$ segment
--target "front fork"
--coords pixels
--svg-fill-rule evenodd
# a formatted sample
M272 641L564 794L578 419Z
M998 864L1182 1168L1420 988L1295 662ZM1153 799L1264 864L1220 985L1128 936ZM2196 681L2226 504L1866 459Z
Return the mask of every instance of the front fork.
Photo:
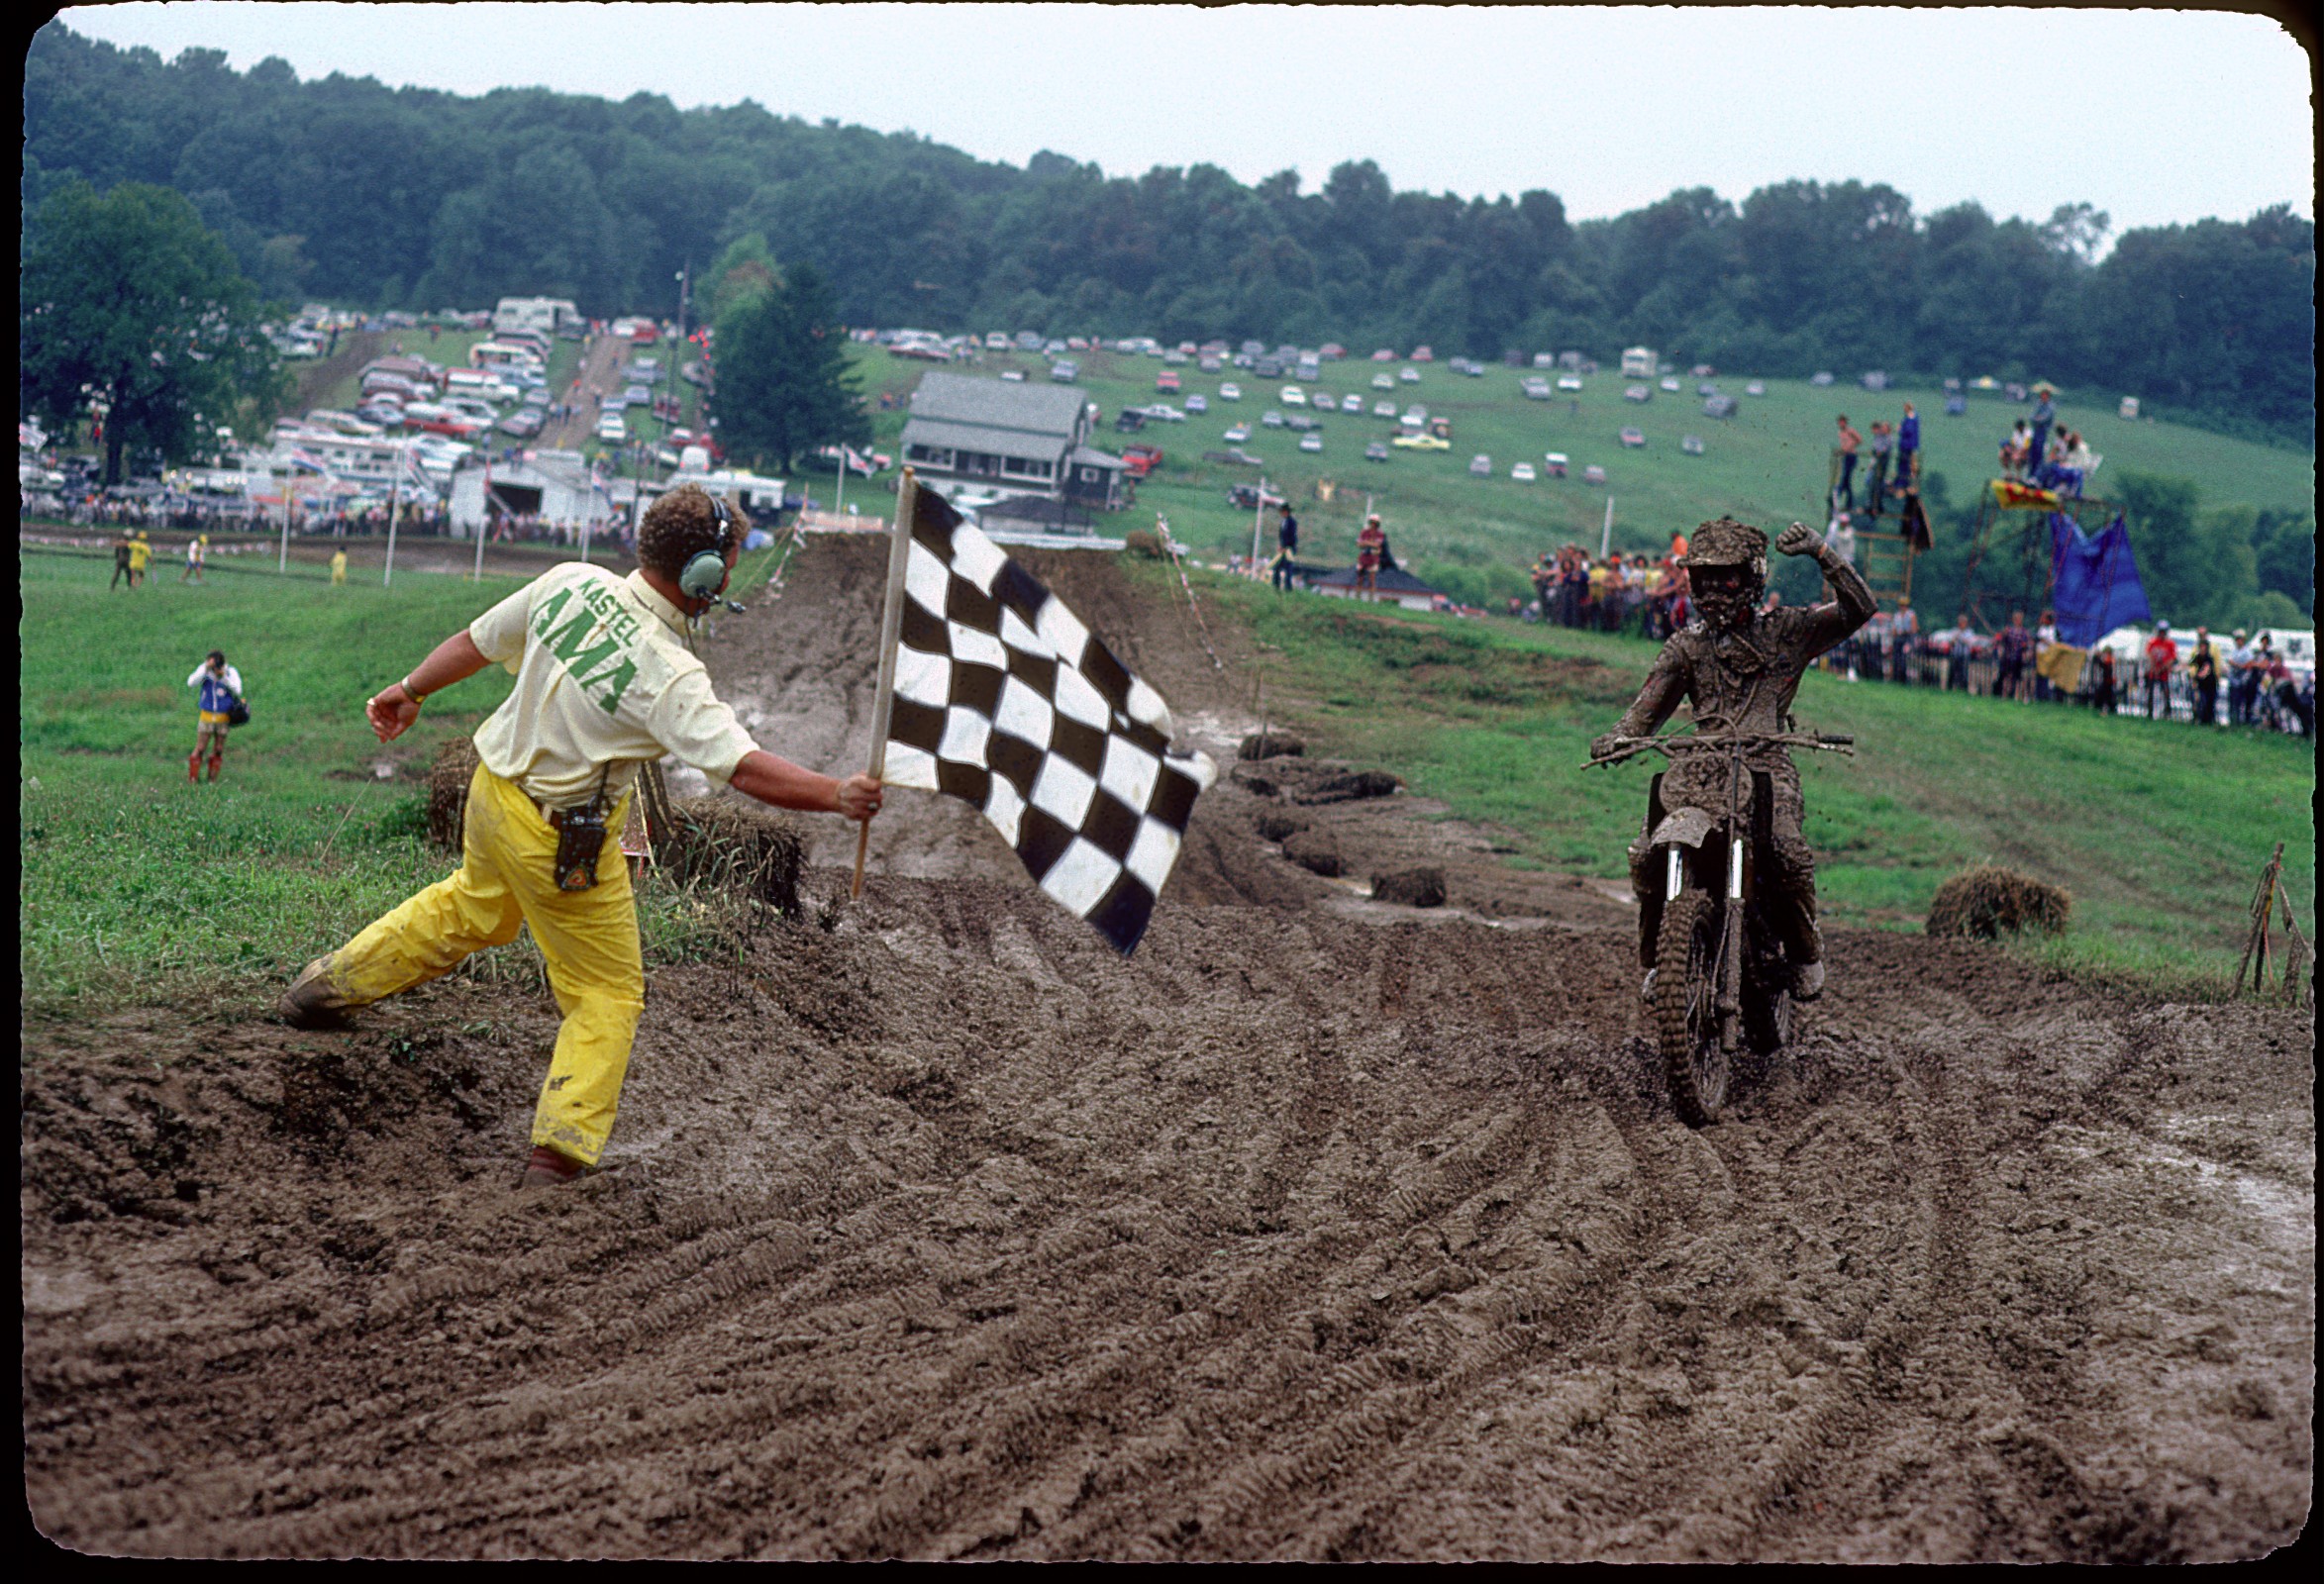
M1722 940L1714 970L1716 981L1716 1008L1720 1016L1720 1040L1723 1047L1732 1051L1738 1044L1741 1005L1742 937L1746 867L1745 843L1741 837L1733 837L1728 843ZM1686 882L1685 848L1675 844L1667 849L1666 903L1678 897Z

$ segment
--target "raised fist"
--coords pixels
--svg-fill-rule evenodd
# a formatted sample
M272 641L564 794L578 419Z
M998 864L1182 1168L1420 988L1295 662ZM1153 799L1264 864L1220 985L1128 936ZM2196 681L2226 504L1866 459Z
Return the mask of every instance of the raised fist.
M1779 533L1774 546L1779 553L1793 556L1819 553L1823 547L1823 541L1816 533L1800 523L1795 522Z

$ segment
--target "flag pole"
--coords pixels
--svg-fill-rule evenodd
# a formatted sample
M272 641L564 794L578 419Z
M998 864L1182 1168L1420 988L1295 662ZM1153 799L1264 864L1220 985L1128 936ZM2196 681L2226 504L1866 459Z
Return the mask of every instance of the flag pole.
M875 781L883 776L890 721L909 547L919 486L915 469L906 465L899 483L896 514L891 530L890 555L882 625L868 772ZM866 863L869 820L861 821L850 900L860 899Z

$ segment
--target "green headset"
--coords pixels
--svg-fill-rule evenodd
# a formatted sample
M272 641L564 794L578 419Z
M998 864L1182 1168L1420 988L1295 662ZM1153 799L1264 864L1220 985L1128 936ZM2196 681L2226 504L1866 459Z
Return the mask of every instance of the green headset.
M741 603L722 598L730 577L725 552L734 536L732 513L726 501L717 494L705 491L705 496L711 503L720 532L720 541L716 547L698 552L687 560L677 579L680 591L691 600L722 604L738 614L746 609Z

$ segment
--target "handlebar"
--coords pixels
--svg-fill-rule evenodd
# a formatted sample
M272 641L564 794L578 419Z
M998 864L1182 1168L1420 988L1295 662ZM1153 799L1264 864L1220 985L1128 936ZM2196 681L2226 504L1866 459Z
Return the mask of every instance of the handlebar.
M1734 748L1761 745L1812 748L1854 756L1853 735L1825 734L1751 734L1747 733L1617 739L1617 749L1603 758L1586 759L1584 767L1615 764L1646 750L1658 750L1669 756L1683 749Z

